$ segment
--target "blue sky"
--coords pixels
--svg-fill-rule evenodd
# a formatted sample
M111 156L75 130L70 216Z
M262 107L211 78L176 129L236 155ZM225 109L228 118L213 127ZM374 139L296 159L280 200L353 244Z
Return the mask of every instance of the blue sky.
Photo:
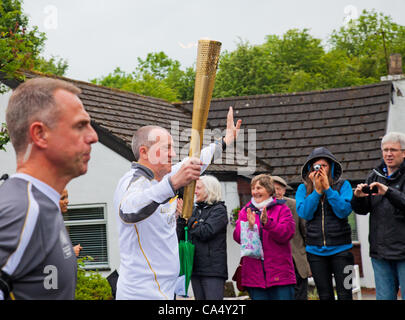
M69 64L68 77L85 81L111 73L117 66L128 72L134 71L138 57L145 58L148 52L164 51L170 58L179 60L183 67L192 66L196 58L196 48L194 44L202 37L222 41L222 50L234 50L240 38L253 44L263 43L266 35L272 34L281 35L291 28L309 28L312 35L325 40L332 31L341 27L349 16L356 16L364 9L373 9L391 16L395 22L405 25L405 0L399 0L254 0L68 0L25 0L23 8L33 25L37 25L47 36L45 56L56 55L67 59Z

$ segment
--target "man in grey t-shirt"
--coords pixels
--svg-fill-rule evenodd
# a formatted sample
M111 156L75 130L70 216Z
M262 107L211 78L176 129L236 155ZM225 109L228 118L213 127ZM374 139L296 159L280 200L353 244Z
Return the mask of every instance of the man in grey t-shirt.
M17 172L0 186L0 290L0 299L74 299L77 273L76 260L68 234L64 225L59 205L60 194L71 179L86 173L92 145L99 139L90 124L90 118L78 96L80 89L64 81L47 78L36 78L25 82L16 89L10 98L6 113L6 120L11 140L17 156Z

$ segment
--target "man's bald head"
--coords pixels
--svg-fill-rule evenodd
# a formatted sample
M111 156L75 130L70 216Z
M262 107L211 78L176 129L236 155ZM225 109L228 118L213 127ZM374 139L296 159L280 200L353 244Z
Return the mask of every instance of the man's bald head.
M158 137L162 134L170 134L166 129L159 126L149 125L148 126L144 126L138 129L133 136L132 141L132 145L131 143L133 153L136 161L138 161L140 157L140 153L139 150L141 146L145 146L149 148L158 141Z

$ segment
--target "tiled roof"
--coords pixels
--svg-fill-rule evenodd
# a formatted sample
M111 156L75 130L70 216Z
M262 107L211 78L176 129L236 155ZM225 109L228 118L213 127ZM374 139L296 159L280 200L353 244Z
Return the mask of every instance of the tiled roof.
M212 100L206 128L224 130L226 125L226 116L230 105L234 108L235 117L242 119L245 136L244 155L250 143L247 135L249 130L256 130L256 154L252 152L248 155L256 159L256 172L266 172L284 177L291 185L301 182L300 173L301 167L309 153L316 147L325 146L331 150L343 166L343 177L352 180L363 180L367 174L381 160L380 141L385 133L392 85L389 81L371 85L301 93L262 95L216 99ZM73 83L83 91L80 97L93 122L102 143L124 156L129 160L133 159L130 145L133 132L141 126L153 124L169 129L178 147L176 151L180 159L187 155L191 124L192 101L176 104L172 104L164 100L140 95L61 77L56 77ZM229 162L223 157L222 164L210 165L209 171L218 173L225 172L236 172L238 166L236 162ZM38 73L25 73L28 78L42 76ZM213 140L207 134L204 138L204 145Z
M98 133L101 142L131 161L133 160L133 155L131 149L131 141L133 133L142 126L147 125L157 125L166 128L172 134L175 144L177 157L173 160L176 162L188 155L188 144L190 139L190 135L192 122L191 118L192 114L182 108L164 100L101 86L86 82L74 80L62 77L48 76L71 82L82 90L80 97L86 110L91 116L93 125ZM232 172L237 172L238 166L234 164L227 164L225 161L225 153L222 162L216 163L209 166L208 171L213 173ZM204 139L204 146L214 141L212 135L205 134ZM26 78L32 78L44 75L34 72L25 72ZM258 165L256 170L267 171L267 167L263 168ZM222 120L226 126L226 116Z
M380 139L385 133L392 86L391 82L383 82L378 84L330 90L288 94L259 95L253 96L216 99L212 99L208 121L210 126L223 129L223 121L229 106L233 106L236 116L242 119L245 132L249 129L256 129L256 149L257 157L263 161L271 168L269 173L283 177L291 183L299 183L301 179L300 175L301 167L309 154L315 147L324 146L331 150L343 166L343 178L354 180L363 180L371 169L381 160ZM184 108L190 110L193 103L189 101L182 104Z

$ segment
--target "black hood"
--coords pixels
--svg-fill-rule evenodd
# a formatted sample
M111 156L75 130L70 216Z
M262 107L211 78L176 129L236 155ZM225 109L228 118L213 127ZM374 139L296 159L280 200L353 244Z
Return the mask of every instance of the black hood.
M338 181L342 174L342 167L340 163L338 162L336 158L327 148L323 147L319 147L314 149L308 157L305 163L301 169L301 176L304 181L309 173L313 163L317 160L321 158L323 158L327 159L331 163L332 177L333 181L336 182Z

